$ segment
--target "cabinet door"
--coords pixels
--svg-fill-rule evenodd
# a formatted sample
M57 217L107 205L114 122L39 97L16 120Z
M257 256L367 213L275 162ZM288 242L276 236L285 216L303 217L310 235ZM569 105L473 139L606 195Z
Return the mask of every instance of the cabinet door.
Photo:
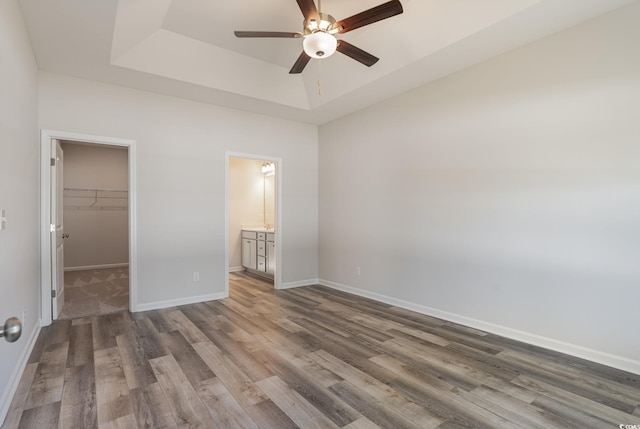
M257 240L246 239L242 239L242 247L241 251L242 255L242 266L246 268L255 269L257 268L256 241Z
M271 274L275 274L276 259L275 244L274 242L267 242L267 273Z

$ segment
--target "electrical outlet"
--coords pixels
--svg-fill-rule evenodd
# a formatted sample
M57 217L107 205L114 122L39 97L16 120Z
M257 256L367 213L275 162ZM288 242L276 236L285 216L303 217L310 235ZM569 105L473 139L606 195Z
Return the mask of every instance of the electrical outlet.
M7 222L6 215L6 211L4 208L0 208L0 230L5 230L6 228L6 220Z
M193 280L194 282L198 282L200 281L200 277L199 272L193 272Z

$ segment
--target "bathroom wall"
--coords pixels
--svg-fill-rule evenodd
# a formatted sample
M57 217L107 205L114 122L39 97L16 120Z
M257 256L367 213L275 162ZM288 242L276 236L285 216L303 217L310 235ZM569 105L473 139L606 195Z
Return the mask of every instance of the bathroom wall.
M265 221L265 225L268 225L274 228L275 224L276 186L275 175L264 176L264 195L265 207L264 211Z
M65 142L63 146L64 154L64 216L65 232L70 235L65 241L64 265L66 270L93 268L107 266L126 265L128 261L128 192L79 191L85 189L128 191L128 154L126 148L116 148L93 145L87 145Z

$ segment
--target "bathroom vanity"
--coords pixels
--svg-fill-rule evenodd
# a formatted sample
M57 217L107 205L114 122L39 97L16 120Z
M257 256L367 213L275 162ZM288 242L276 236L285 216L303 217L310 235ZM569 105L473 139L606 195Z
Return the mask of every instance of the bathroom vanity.
M259 228L243 228L241 232L242 234L242 244L241 248L242 258L242 265L247 271L273 279L275 271L275 262L276 258L275 245L275 233L273 229Z

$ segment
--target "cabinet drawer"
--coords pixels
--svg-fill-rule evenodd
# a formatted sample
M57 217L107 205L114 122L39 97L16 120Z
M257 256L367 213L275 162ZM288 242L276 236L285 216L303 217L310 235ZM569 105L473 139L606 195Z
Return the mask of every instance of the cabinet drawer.
M262 232L258 232L257 234L258 240L266 240L266 233Z
M261 256L258 257L257 266L257 270L259 271L266 272L266 267L267 269L266 262L266 258Z
M267 237L266 240L272 242L276 241L275 240L275 233L267 233Z
M255 239L257 238L257 233L252 231L242 231L242 238Z
M257 244L257 252L258 256L266 256L266 242L264 241L258 241Z

